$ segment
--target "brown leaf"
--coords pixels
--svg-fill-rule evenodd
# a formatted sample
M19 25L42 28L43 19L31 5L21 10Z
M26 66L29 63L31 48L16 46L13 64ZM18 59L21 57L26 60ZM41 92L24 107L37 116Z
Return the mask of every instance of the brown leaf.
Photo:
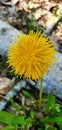
M6 94L13 86L15 82L15 81L14 77L13 80L11 80L5 77L0 77L0 94Z
M14 5L20 0L11 0L12 5Z
M35 112L35 117L36 119L40 119L44 117L42 113L40 112Z

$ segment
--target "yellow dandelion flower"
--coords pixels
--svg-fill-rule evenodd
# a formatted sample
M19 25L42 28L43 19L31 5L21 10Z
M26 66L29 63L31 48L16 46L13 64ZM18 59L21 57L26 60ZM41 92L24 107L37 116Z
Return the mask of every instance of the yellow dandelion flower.
M23 34L21 38L19 34L16 40L16 43L10 46L9 49L7 56L8 56L8 62L10 67L11 65L12 69L13 70L14 70L16 75L20 75L20 76L24 75L27 78L33 78L31 79L36 80L41 77L42 79L44 75L48 70L48 66L53 64L53 62L55 59L55 58L54 54L56 53L54 49L53 50L52 45L53 44L49 43L48 38L43 37L41 34L42 33L37 31L36 33L32 31L30 31L30 33L26 35L27 34Z

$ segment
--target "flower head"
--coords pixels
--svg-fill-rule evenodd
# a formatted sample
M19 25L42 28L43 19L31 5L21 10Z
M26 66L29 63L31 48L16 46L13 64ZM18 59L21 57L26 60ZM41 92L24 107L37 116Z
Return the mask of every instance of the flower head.
M48 66L53 64L53 62L55 59L55 58L54 54L56 53L54 49L53 50L52 45L53 44L49 43L48 38L45 38L45 37L41 35L41 33L37 31L36 33L32 31L30 31L30 33L26 35L27 34L23 34L22 38L19 34L16 40L16 43L10 46L9 49L7 56L8 56L8 62L10 67L11 65L12 69L13 70L14 70L16 75L20 75L20 76L24 75L27 78L33 78L31 79L36 80L41 77L42 79L44 75L48 70Z

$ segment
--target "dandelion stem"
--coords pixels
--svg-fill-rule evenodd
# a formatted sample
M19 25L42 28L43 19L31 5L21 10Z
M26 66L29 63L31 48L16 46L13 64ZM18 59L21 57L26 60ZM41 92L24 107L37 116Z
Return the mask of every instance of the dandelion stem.
M58 6L58 0L56 0L56 8L54 12L54 15L57 16Z
M39 96L39 110L41 110L41 106L42 100L42 77L40 80L40 85Z

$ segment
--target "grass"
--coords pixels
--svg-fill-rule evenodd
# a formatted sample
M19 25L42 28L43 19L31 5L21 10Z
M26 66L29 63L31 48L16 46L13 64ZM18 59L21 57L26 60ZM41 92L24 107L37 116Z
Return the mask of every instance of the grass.
M42 105L40 111L38 108L38 100L34 98L31 94L26 91L22 91L22 92L26 99L28 97L30 100L30 104L26 105L26 101L24 105L21 104L23 103L19 104L19 108L17 105L15 101L14 102L14 98L13 100L11 97L10 102L14 108L15 111L13 112L4 111L0 111L0 121L1 125L3 125L7 128L3 128L3 130L33 130L31 129L36 130L54 130L52 129L57 130L62 130L62 106L55 101L55 97L53 95L49 94L48 95L46 98L43 98ZM27 101L28 103L28 100Z

